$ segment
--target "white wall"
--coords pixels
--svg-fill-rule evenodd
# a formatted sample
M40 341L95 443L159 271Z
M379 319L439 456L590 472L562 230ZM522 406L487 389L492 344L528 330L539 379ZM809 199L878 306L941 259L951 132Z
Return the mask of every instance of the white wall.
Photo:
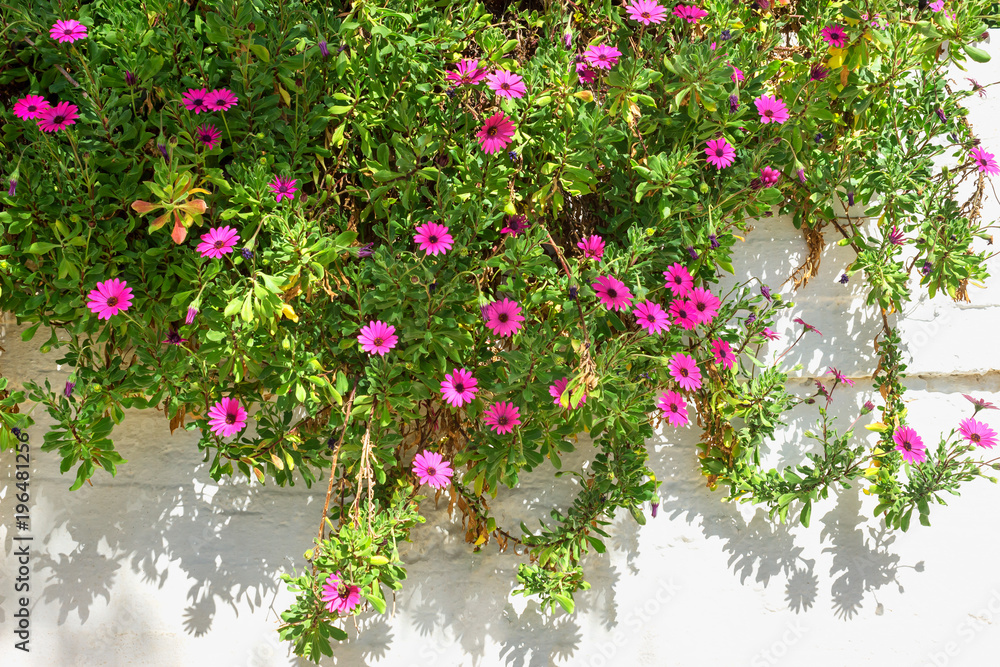
M879 521L869 519L874 502L851 488L814 507L812 528L771 523L762 510L722 503L722 493L707 491L698 472L693 431L669 431L649 443L653 469L663 481L661 514L640 529L630 518L618 517L608 555L587 557L584 565L593 589L578 596L577 615L541 616L536 603L509 596L519 559L490 550L471 554L459 523L426 500L427 521L404 552L410 575L390 617L366 615L329 665L415 666L694 665L706 660L728 665L995 665L1000 644L1000 572L997 565L1000 488L981 481L969 486L946 507L934 506L929 529L916 525L907 534L887 532ZM8 452L0 464L3 553L0 557L0 665L204 665L261 667L298 664L276 638L277 615L291 601L277 575L303 565L302 554L316 534L324 490L212 482L191 434L179 431L172 436L161 412L131 413L113 435L128 462L114 479L99 472L91 486L69 493L72 476L59 476L57 456L38 452L49 418L38 410L32 434L33 550L31 655L14 650L13 466ZM1000 403L1000 307L1000 279L991 278L985 291L970 288L971 305L922 298L905 313L901 325L913 361L909 381L910 421L928 441L969 413L962 392ZM835 247L823 255L822 274L792 299L798 304L783 322L786 337L797 331L790 318L799 316L823 330L824 338L811 335L787 358L805 365L797 390L809 391L810 379L834 365L858 379L857 391L837 394L833 410L848 424L871 391L873 313L864 309L856 286L836 282L850 255ZM738 274L763 276L775 288L801 260L804 244L786 221L764 220L739 251ZM572 483L543 468L495 505L499 516L511 525L568 503ZM2 330L0 370L15 383L46 377L61 387L68 373L19 338L22 328L8 323ZM969 99L973 120L987 149L1000 154L1000 126L995 117L1000 91ZM774 448L774 461L797 461L815 412L797 410ZM994 64L971 69L982 84L999 77ZM1000 211L989 187L985 218L1000 219ZM980 417L1000 429L1000 412L984 412ZM568 464L582 465L591 453L585 446Z

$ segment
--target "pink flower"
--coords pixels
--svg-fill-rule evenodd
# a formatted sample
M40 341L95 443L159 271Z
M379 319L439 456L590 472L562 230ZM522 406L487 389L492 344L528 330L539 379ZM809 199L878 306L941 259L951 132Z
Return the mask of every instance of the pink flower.
M283 179L279 176L275 176L275 180L268 184L268 188L276 195L276 202L279 203L283 197L294 200L295 193L298 189L295 185L298 179Z
M765 328L762 333L763 336L769 340L774 341L780 339L780 335L775 332L769 328Z
M984 399L978 399L966 394L962 396L974 405L974 414L983 409L1000 409L998 407Z
M583 250L583 257L600 261L603 256L605 248L605 244L602 238L598 235L591 235L576 245Z
M331 573L322 587L322 594L321 601L325 603L327 611L332 614L341 613L349 613L360 603L361 597L360 587L347 584L342 580L342 575L339 570L336 574Z
M517 215L513 216L506 216L505 221L506 226L501 229L501 234L509 234L516 237L521 233L527 230L530 226L527 222L526 216L522 215Z
M789 116L785 103L781 100L774 97L766 96L762 96L754 101L760 115L761 122L765 124L773 122L782 124L788 120Z
M598 72L597 70L589 66L586 62L581 61L576 63L576 69L579 79L584 83L593 83L596 79Z
M592 287L595 291L600 301L610 310L623 310L632 305L632 295L629 289L625 284L613 277L607 276L599 276L596 283L592 284Z
M656 334L669 330L669 318L667 314L660 305L654 302L646 301L636 305L633 313L636 318L639 325L644 328L651 334Z
M185 319L185 324L189 325L193 323L198 313L198 309L194 307L189 307Z
M971 150L972 157L980 171L991 175L1000 173L1000 168L994 158L994 154L987 152L980 148L976 147Z
M693 358L688 355L681 353L676 353L672 358L668 366L671 375L681 388L690 391L694 391L700 388L702 384L701 376L701 372Z
M583 57L590 66L601 69L609 69L615 65L622 53L612 46L603 45L591 46L584 52Z
M803 326L806 331L812 331L816 333L822 337L822 332L815 327L807 323L800 318L796 318L792 321Z
M203 257L214 258L221 258L232 251L235 245L240 238L235 229L228 226L212 229L208 233L201 235L202 244L201 242L196 249Z
M663 274L666 280L666 286L676 297L684 297L688 295L693 287L694 283L692 276L684 266L678 263L674 263Z
M476 135L480 142L484 151L488 154L497 152L507 147L516 129L513 124L501 110L488 119Z
M211 151L221 140L221 133L214 125L204 124L195 129L198 140Z
M451 249L454 242L453 238L449 233L448 227L438 223L432 222L428 222L415 228L417 233L414 237L414 241L417 243L420 250L424 250L429 255L444 254Z
M997 433L984 423L969 418L960 421L960 432L963 438L970 443L981 447L990 448L994 447L997 443Z
M456 71L448 71L445 76L457 86L467 85L475 85L482 81L487 75L486 71L478 67L478 60L472 59L463 59L459 64Z
M712 341L711 348L715 363L723 366L726 370L730 370L734 365L736 358L728 342L720 339Z
M692 307L697 314L699 323L708 325L716 315L721 305L720 300L708 290L703 288L693 288L688 298Z
M71 43L87 37L87 27L75 20L70 19L57 21L50 29L50 37L59 43Z
M189 111L193 111L197 114L210 110L208 104L209 93L207 89L203 88L201 89L189 89L186 93L182 94L182 101L185 107Z
M496 403L484 412L484 422L490 425L496 434L508 434L512 432L516 426L522 425L519 419L519 409L513 403L500 401Z
M671 426L678 427L689 424L688 407L685 398L680 393L672 391L667 391L662 393L657 405L664 413L664 417Z
M387 352L395 347L398 339L395 335L395 327L379 321L371 321L360 329L360 333L357 337L359 342L364 350L370 354L376 354L383 356Z
M454 370L451 376L446 375L444 380L441 384L441 390L446 402L456 407L460 407L465 404L472 402L478 389L477 386L478 382L472 374L463 368Z
M895 430L893 434L893 440L896 444L895 449L901 452L904 461L912 463L921 463L926 460L926 449L920 437L913 428L902 426Z
M781 172L768 166L766 166L761 169L760 174L761 185L764 187L769 187L775 185L780 180Z
M37 95L28 95L14 103L13 111L15 115L24 120L31 120L40 117L42 113L50 109L51 105L46 101L44 97Z
M689 300L685 298L677 298L669 305L669 310L674 323L683 329L688 330L694 329L699 323L699 317L697 312Z
M47 132L55 132L74 124L78 116L78 107L68 102L63 101L56 104L55 106L44 111L38 116L37 120L40 130Z
M526 90L522 77L506 70L498 70L498 71L486 77L488 87L496 93L498 97L505 98L521 98L525 94Z
M427 484L434 488L443 488L449 485L454 472L451 468L450 462L446 461L436 452L426 450L416 455L413 461L413 469L418 477L420 484Z
M708 140L706 151L708 163L720 170L721 169L732 165L735 160L735 151L725 138L721 138L713 140Z
M228 437L237 433L245 427L248 413L235 398L223 398L208 410L210 430L221 437Z
M837 381L846 386L851 387L855 386L855 381L847 377L840 371L834 367L829 367L829 373L833 375Z
M666 15L666 9L653 0L632 0L625 8L630 18L644 25L654 24L658 24L662 22Z
M684 19L691 24L695 23L700 19L708 15L708 12L695 6L681 5L676 5L672 13L676 17Z
M935 12L940 12L944 7L944 0L937 0L929 5L931 9Z
M822 29L821 33L829 45L839 48L844 48L847 44L847 37L845 29L838 24L833 24Z
M567 377L563 377L562 379L558 380L552 385L549 386L550 395L554 398L554 404L566 408L574 409L586 402L587 394L584 392L574 406L572 403L572 394L576 392L571 390L564 401L563 396L566 392L569 381Z
M204 102L208 110L215 111L226 111L237 103L238 99L233 92L228 89L217 89L208 94L205 98Z
M745 76L742 70L732 65L730 65L733 70L731 77L733 82L741 82L745 80Z
M120 312L127 311L131 304L132 298L132 289L127 286L127 281L116 279L110 279L104 282L97 282L95 290L89 291L87 307L101 319L107 320Z
M522 328L522 323L525 319L518 303L506 298L502 300L493 302L486 310L487 327L491 329L493 333L502 337L508 337Z

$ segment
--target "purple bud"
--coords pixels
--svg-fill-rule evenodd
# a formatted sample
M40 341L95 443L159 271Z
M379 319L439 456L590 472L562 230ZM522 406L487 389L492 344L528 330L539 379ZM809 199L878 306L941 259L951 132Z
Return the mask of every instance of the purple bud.
M688 246L687 250L692 259L698 259L699 255L698 253L693 246Z
M855 202L855 195L854 191L850 191L847 193L847 197L849 206L854 206Z
M8 195L12 197L15 195L17 182L16 179L11 178L9 182L9 186Z
M124 74L124 78L126 83L130 88L136 85L136 78L133 72L126 70Z
M318 44L320 50L323 57L325 58L329 57L330 53L327 42L325 41L320 41Z
M167 146L164 144L157 144L157 147L161 153L164 158L168 158L169 156Z
M70 398L73 392L76 383L67 381L64 390L64 395L66 398Z
M254 254L253 250L248 248L244 248L241 252L243 258L247 260L252 259Z
M947 121L947 118L944 112L941 108L936 108L935 111L941 122L943 123Z
M762 284L760 288L760 292L762 296L764 296L766 300L771 301L772 297L768 286Z
M738 97L735 93L729 96L729 101L731 112L735 113L739 106Z
M922 275L926 276L932 271L933 267L932 263L929 261L925 261L921 269Z
M731 39L731 35L730 31L727 29L721 32L720 36L720 40L725 41L729 41L727 40Z
M361 247L357 252L357 256L360 258L365 258L371 256L373 252L374 243L370 243Z
M820 143L824 140L823 134L818 132L815 136L814 140L815 140L816 143Z
M712 249L715 249L721 246L719 242L718 243L717 236L713 234L708 236L709 240Z
M843 273L838 281L842 284L848 284L849 280L849 276L845 273L844 274Z
M876 406L872 401L868 400L864 404L862 408L862 414L867 414L874 410Z
M651 514L654 519L657 515L658 510L660 503L658 502L652 502L651 505Z
M189 325L193 323L199 311L193 307L189 307L185 320L185 324Z
M563 37L564 44L566 48L571 48L572 44L572 32L566 32Z
M575 300L577 298L578 292L578 287L576 286L571 286L569 289L569 294L570 298Z
M344 52L342 51L346 50L347 46L346 44L341 44L338 48L338 54Z
M827 78L829 74L830 70L823 66L818 64L814 64L811 68L810 73L810 80L815 81L821 81Z
M429 286L429 291L432 295L436 290L438 285L436 281L433 281Z
M747 317L745 321L745 325L749 325L756 321L757 318L755 313L750 313Z
M804 168L800 168L797 173L800 183L804 185L806 182L806 178L804 170Z

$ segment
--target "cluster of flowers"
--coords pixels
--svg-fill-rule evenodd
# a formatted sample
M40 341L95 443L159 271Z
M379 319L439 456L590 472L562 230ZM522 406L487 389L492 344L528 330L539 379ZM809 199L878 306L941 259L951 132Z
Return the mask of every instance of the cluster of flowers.
M186 109L193 112L197 115L203 112L217 111L222 112L231 108L237 104L239 98L230 90L225 88L209 91L205 88L199 89L192 88L182 95L182 101ZM221 133L217 127L209 123L205 123L196 128L196 136L203 146L210 150L216 147L221 141Z
M893 440L904 461L915 464L920 464L927 460L926 447L921 438L914 429L908 426L900 426L893 432ZM970 444L985 448L993 448L998 442L997 433L985 423L975 420L975 413L973 418L968 418L961 421L959 425L959 435ZM968 395L962 395L968 400L974 404L976 414L982 409L998 409L996 406L981 399L975 399Z

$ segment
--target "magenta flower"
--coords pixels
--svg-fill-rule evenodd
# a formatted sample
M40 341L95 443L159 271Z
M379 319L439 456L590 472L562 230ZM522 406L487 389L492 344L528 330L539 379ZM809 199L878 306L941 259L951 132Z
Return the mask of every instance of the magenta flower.
M696 361L688 355L681 353L676 353L672 358L668 366L671 375L682 389L690 391L694 391L700 388L702 384L701 376L701 372L697 365Z
M968 418L960 421L960 432L963 438L970 443L980 447L991 448L997 444L997 433L984 423Z
M223 398L208 410L210 430L221 437L228 437L237 433L245 427L248 413L235 398Z
M448 71L445 76L457 86L468 85L475 85L479 83L488 76L486 71L478 67L478 60L472 59L463 59L459 64L456 71Z
M992 175L1000 173L1000 168L994 158L995 155L977 147L972 149L971 154L973 159L976 163L979 171Z
M549 386L550 395L554 398L554 404L566 408L574 409L585 403L587 397L585 391L574 406L572 403L572 394L575 392L570 392L565 401L562 396L566 392L569 381L567 377L563 377L562 379L558 380L552 385Z
M204 99L205 106L211 111L225 111L237 104L238 99L233 92L228 89L218 89L210 92Z
M745 80L744 72L740 69L732 65L730 65L734 72L730 75L733 82L741 82Z
M28 95L14 103L13 111L15 115L24 120L31 120L40 117L43 113L51 108L51 105L46 101L44 97L37 95Z
M654 302L646 301L636 305L633 313L637 320L638 324L652 334L668 331L670 320L667 314L660 305Z
M835 379L842 384L848 387L852 387L855 386L855 381L847 377L840 371L834 367L829 367L829 374L834 375Z
M171 328L168 333L166 339L161 342L179 346L184 342L188 342L188 339L183 339L175 328Z
M513 124L501 110L487 120L476 136L480 142L484 151L488 154L497 152L507 147L516 129Z
M792 321L799 324L804 327L806 331L812 331L816 333L822 337L822 332L815 327L807 323L800 318L796 318Z
M995 405L983 399L978 399L966 394L962 396L974 405L974 414L976 414L983 409L1000 409Z
M508 337L522 328L522 323L525 319L520 306L514 301L506 298L502 300L493 302L486 310L487 327L491 329L493 333L502 337Z
M760 174L761 174L760 179L763 187L769 187L777 184L781 177L781 172L768 166L766 166L761 169Z
M940 12L944 7L944 0L937 0L929 5L931 9L935 12Z
M670 314L674 323L683 329L688 330L694 329L699 323L699 315L690 301L685 298L676 298L669 306Z
M398 339L395 335L395 327L379 321L371 321L360 329L360 333L357 337L359 342L364 350L370 354L376 354L383 356L387 352L395 347Z
M193 323L198 313L198 309L194 307L189 307L189 308L186 314L185 320L185 324L189 325Z
M708 15L708 12L695 6L681 5L676 5L672 13L676 17L684 19L690 24L696 23L700 19Z
M454 370L451 376L446 375L444 380L441 384L441 390L446 402L456 407L460 407L465 404L472 402L478 389L477 387L478 381L472 374L463 368Z
M597 70L589 66L586 62L581 61L576 63L576 69L579 79L584 83L593 83L596 79L598 72Z
M512 432L516 426L522 425L519 419L519 408L512 403L500 401L496 403L484 412L484 422L490 425L495 433L500 434L508 434Z
M829 45L839 48L844 48L847 44L847 36L845 28L844 28L838 24L833 24L822 29L821 33Z
M583 57L590 66L600 69L609 69L618 63L618 58L623 54L615 47L601 44L603 45L591 46L583 53Z
M50 37L58 43L71 43L87 37L87 27L75 20L70 19L57 21L50 29Z
M203 124L196 129L196 134L198 139L208 150L212 150L221 140L221 132L213 125L207 124Z
M780 335L771 329L766 327L762 332L762 335L769 340L775 341L780 339Z
M774 97L766 96L762 96L754 101L760 115L761 122L765 124L772 122L782 124L788 120L789 116L785 103L781 100Z
M195 250L200 253L202 257L215 258L221 258L232 251L240 237L234 228L227 226L212 229L208 232L200 237L202 241Z
M684 266L678 263L674 263L663 274L666 280L666 286L676 297L686 297L690 292L694 285L693 277Z
M716 315L721 305L720 300L708 290L703 288L693 288L688 298L692 307L696 312L699 323L708 325Z
M628 287L622 282L613 277L607 276L599 276L596 283L592 284L592 287L595 291L600 301L610 310L623 310L631 306L632 295Z
M720 170L721 169L732 165L735 160L735 151L725 138L721 138L713 140L708 140L706 151L708 163Z
M107 320L120 312L127 311L131 304L132 298L132 289L127 286L127 281L116 279L110 279L104 282L97 282L95 290L89 291L87 307L101 319Z
M736 358L728 342L720 339L712 341L711 347L712 353L716 364L723 366L726 370L730 370L734 365Z
M268 184L268 188L276 195L276 202L279 203L283 197L294 200L295 193L298 189L295 185L298 179L283 179L279 176L275 176L275 180Z
M625 8L630 18L644 25L654 24L658 24L662 22L666 15L666 9L653 0L632 0Z
M431 255L444 254L452 248L454 241L453 237L449 234L449 228L439 223L432 222L428 222L415 228L417 233L414 237L414 241L418 244L420 250L424 250L427 255Z
M336 574L331 573L322 587L322 602L326 604L327 611L332 614L341 613L349 613L360 603L361 597L360 587L347 584L342 580L342 575L339 570Z
M486 77L488 87L495 92L498 97L505 98L521 98L526 92L526 88L524 83L522 77L506 70L498 70L498 71Z
M926 449L920 437L913 428L902 426L895 430L893 434L893 440L896 444L895 450L901 451L903 460L910 463L923 463L926 459Z
M44 111L37 118L38 125L41 130L47 132L55 132L74 124L78 116L78 107L68 102L63 101Z
M509 234L516 237L521 233L527 230L530 226L527 222L526 216L522 215L517 215L513 216L506 216L505 221L505 225L501 230L501 234Z
M182 94L182 102L187 110L199 114L203 111L209 111L208 101L209 93L207 89L204 88L200 89L189 89L186 93Z
M450 462L446 461L436 452L426 450L416 455L413 461L413 469L418 477L420 484L427 484L434 488L443 488L449 485L454 472L451 468Z
M583 250L583 254L584 258L593 259L599 261L602 259L605 248L605 244L602 238L598 235L592 235L577 243L578 247Z
M688 408L685 398L680 393L672 391L667 391L662 393L656 406L663 411L663 415L670 425L676 427L687 425L689 423Z

